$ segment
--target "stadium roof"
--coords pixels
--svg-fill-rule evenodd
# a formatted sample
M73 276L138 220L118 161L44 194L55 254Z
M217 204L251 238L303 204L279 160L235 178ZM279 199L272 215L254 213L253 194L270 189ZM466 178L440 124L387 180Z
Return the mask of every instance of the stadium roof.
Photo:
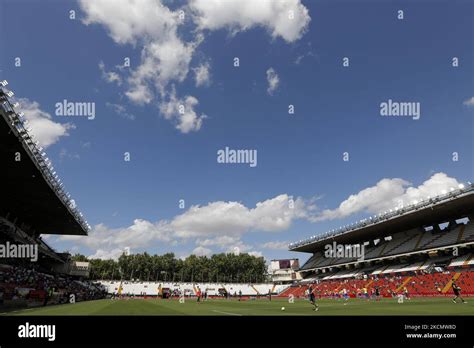
M0 162L2 166L2 179L0 183L0 213L17 224L23 223L39 234L54 234L87 235L89 226L76 207L74 202L65 191L51 164L39 146L28 132L28 128L21 115L17 114L14 109L15 105L11 103L9 99L13 94L0 86ZM21 161L15 161L15 157L19 152ZM0 84L4 86L7 82L3 81Z
M309 239L290 244L289 249L295 251L314 253L325 245L334 241L341 244L350 244L363 242L383 237L394 233L408 230L424 226L430 226L469 216L474 216L474 185L469 183L467 187L462 186L458 189L452 191L443 195L420 202L408 207L377 216L374 218L365 219L360 222L341 231L330 232L313 237Z

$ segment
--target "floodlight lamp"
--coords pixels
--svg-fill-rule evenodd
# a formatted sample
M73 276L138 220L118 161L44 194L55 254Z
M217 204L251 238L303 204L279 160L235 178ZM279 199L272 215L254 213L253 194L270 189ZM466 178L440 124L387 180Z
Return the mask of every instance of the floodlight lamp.
M14 96L14 93L11 91L9 91L5 94L10 98Z
M1 85L4 87L8 85L8 81L7 80L3 80L0 82L0 86Z
M464 185L462 184L460 184L458 185L459 189L464 189Z

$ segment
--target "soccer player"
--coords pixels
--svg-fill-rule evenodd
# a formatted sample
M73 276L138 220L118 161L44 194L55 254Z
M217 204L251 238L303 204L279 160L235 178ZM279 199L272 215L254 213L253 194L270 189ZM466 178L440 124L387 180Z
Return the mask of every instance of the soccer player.
M308 290L309 294L309 298L310 302L314 307L313 311L318 311L319 309L319 307L315 300L314 290L313 289L311 285Z
M344 305L347 305L347 301L349 300L349 294L348 292L344 287L342 291L342 295L343 297L345 302Z
M376 286L375 289L375 297L376 301L379 301L380 299L380 290L378 286Z
M408 294L408 290L405 286L403 289L404 295L405 298L409 300L410 300L409 293Z
M368 291L366 287L365 286L362 290L362 291L364 298L367 298L365 299L369 300L369 296Z
M197 294L197 303L200 303L201 301L201 291L199 287L197 287L196 296Z
M455 295L454 299L453 297L453 302L457 304L456 299L459 298L462 300L462 303L468 303L460 296L461 290L461 288L456 284L454 280L452 282L452 288Z

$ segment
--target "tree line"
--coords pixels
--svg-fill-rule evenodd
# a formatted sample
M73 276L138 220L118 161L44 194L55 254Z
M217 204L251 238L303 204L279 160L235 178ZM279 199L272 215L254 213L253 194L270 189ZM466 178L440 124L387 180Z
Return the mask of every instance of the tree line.
M85 255L76 254L71 258L76 261L86 261L90 263L90 280L126 280L149 281L190 282L217 282L248 283L263 282L267 281L267 268L264 258L250 255L246 253L237 254L227 253L215 254L210 257L191 255L184 259L178 258L172 253L167 253L163 255L152 255L145 253L128 255L122 254L117 261L110 259L106 260L98 259L88 259Z

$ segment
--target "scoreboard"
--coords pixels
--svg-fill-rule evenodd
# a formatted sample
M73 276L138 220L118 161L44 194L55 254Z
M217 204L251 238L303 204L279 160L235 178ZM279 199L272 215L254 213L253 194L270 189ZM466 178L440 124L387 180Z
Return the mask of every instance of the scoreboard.
M271 263L271 270L274 271L287 269L291 269L295 270L299 269L299 260L297 259L281 259L279 260L272 260Z

